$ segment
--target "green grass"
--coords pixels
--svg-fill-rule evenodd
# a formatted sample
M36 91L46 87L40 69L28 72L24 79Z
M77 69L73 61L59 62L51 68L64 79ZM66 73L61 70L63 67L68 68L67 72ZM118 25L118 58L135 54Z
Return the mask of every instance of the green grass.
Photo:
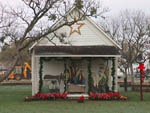
M24 102L24 98L27 96L31 96L31 86L0 86L0 113L150 113L150 93L144 93L144 101L140 103L139 94L138 92L132 92L124 93L122 92L121 94L129 97L129 100L127 101L87 101L84 103L78 103L75 101L40 101L28 102Z

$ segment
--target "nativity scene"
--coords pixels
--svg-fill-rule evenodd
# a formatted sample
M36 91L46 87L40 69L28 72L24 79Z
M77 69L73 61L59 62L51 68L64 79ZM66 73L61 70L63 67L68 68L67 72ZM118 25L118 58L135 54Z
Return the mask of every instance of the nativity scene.
M32 96L40 92L45 93L53 92L57 92L62 93L67 92L72 95L77 94L85 94L87 95L91 92L95 92L101 93L113 91L111 92L118 92L117 85L117 73L118 59L120 56L119 50L120 46L114 41L98 26L88 17L85 17L85 20L76 22L73 26L65 26L61 28L56 32L60 33L65 32L66 36L64 39L67 43L61 43L57 38L53 38L53 43L47 39L55 36L51 34L35 43L30 49L32 56ZM70 14L74 15L74 19L76 19L78 13L82 14L82 11L74 7L73 7L68 14L68 19Z

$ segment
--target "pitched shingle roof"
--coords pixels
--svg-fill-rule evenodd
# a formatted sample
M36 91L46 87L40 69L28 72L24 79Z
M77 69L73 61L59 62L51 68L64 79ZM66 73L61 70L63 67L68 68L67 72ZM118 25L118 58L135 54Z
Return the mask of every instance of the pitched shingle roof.
M119 49L113 46L35 46L34 48L36 56L37 55L120 55L119 50Z

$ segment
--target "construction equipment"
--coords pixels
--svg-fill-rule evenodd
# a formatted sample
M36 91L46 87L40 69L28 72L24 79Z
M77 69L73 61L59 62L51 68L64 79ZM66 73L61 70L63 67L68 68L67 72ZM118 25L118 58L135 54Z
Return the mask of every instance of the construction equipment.
M15 68L13 72L8 76L8 80L17 80L26 79L30 79L31 77L31 68L29 64L27 63L29 62L24 62L24 65L22 66L15 66Z

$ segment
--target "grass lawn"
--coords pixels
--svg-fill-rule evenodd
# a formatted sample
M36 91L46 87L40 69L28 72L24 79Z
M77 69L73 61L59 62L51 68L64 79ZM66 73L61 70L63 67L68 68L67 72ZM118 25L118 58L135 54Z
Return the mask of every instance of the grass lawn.
M144 93L144 101L142 102L140 102L139 97L139 93L137 92L120 93L123 95L128 96L129 100L127 101L87 101L84 103L78 103L75 101L40 101L28 102L24 102L24 98L27 96L31 96L31 86L0 86L0 113L150 113L150 93Z

